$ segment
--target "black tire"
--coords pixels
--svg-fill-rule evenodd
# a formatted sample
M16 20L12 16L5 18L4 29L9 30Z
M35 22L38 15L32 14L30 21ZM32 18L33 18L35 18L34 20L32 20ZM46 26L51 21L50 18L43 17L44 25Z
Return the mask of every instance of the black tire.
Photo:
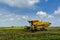
M31 30L31 32L35 32L35 30Z
M47 29L43 28L41 29L39 30L41 31L47 31Z
M47 29L44 30L47 31Z
M26 26L25 26L24 30L25 32L30 31L30 27Z

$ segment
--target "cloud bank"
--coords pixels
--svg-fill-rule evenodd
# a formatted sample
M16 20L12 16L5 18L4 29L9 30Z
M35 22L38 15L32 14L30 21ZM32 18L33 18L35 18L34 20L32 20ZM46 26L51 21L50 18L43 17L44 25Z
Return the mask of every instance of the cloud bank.
M12 7L20 7L18 8L25 7L29 7L33 6L41 0L0 0L0 2L4 3Z

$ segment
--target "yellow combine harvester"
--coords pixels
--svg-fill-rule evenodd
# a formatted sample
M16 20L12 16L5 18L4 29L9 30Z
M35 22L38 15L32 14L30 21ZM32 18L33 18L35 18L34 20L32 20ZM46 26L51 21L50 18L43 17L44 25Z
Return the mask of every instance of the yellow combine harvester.
M28 31L45 31L43 30L47 31L46 27L47 29L48 25L49 27L51 23L49 22L44 22L37 20L29 20L31 21L27 21L29 22L31 26L25 26L25 30Z

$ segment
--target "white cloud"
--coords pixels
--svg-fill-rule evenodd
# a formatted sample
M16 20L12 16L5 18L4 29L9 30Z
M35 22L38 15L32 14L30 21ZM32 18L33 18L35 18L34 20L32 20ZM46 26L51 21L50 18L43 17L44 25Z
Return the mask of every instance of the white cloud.
M0 0L0 2L2 2L9 5L9 6L16 7L29 7L34 5L34 4L39 2L41 0Z
M35 14L41 17L46 17L47 15L47 13L42 11L39 11Z
M48 2L48 0L45 0L45 2Z
M39 2L39 0L30 0L28 1L29 5L34 5L34 4Z
M54 11L54 14L60 14L60 6L58 9Z
M0 14L1 17L3 14Z
M48 18L54 18L54 16L50 15L48 15Z
M55 17L51 15L46 13L47 12L39 11L35 14L38 16L42 18L53 18Z
M13 18L8 19L11 20L11 21L16 19Z
M29 17L27 16L22 16L23 19L27 19Z

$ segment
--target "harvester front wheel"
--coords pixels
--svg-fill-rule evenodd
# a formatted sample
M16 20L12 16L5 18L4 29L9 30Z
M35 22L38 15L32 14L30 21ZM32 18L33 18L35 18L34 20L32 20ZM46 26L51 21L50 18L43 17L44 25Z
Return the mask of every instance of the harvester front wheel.
M47 29L44 30L47 31Z
M25 26L24 30L26 31L30 31L31 28L29 26Z

